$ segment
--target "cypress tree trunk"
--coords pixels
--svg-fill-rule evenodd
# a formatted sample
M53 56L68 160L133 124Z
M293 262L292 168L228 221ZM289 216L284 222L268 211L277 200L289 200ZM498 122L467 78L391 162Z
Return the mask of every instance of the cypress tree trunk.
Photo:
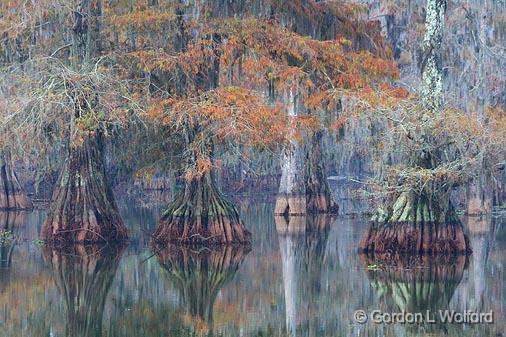
M335 202L326 178L322 152L322 143L323 131L317 131L311 138L308 148L305 152L299 144L291 144L290 148L286 149L282 166L282 172L278 196L276 200L275 214L292 216L323 213L330 214L337 214L339 209L338 205Z
M76 147L69 147L63 169L60 174L59 181L54 191L51 206L42 228L42 239L47 241L66 242L82 242L119 241L127 239L127 230L122 221L111 189L106 179L103 155L103 140L100 133L86 139L83 145Z
M322 213L337 214L338 207L334 200L327 181L323 161L322 145L323 131L316 131L310 138L308 146L304 149L297 140L293 139L285 150L282 165L282 171L278 195L276 202L274 214L279 215L292 216ZM297 95L290 92L288 99L289 104L288 115L294 119L297 115ZM295 130L292 130L292 137L295 137Z
M306 194L304 178L304 154L303 149L297 140L295 140L295 128L290 131L291 138L289 145L284 149L283 160L281 164L281 178L274 213L277 215L302 215L306 214ZM291 120L297 117L297 94L291 90L286 100L288 103L288 115Z
M218 189L212 172L208 172L185 182L185 186L173 203L168 206L152 236L152 241L157 244L165 244L169 242L215 244L234 243L238 244L251 243L251 234L246 228L240 218L238 212L232 203L228 201Z
M32 202L22 190L21 186L13 169L13 165L9 151L0 151L0 210L28 210L33 208Z
M450 200L450 187L445 187L443 183L435 182L425 183L422 191L402 192L387 210L379 209L373 218L359 245L361 251L381 254L394 252L440 254L463 254L471 252L468 239L464 233L462 225ZM427 123L440 113L443 105L443 79L441 49L444 25L444 15L446 8L446 0L427 0L426 31L424 38L424 46L425 55L422 66L422 102L425 109L423 113L419 118ZM431 169L442 163L443 151L438 149L433 152L422 151L419 157L409 160L414 168L422 168ZM419 141L418 147L423 148L428 144L434 144L430 130L422 129L417 137Z
M68 242L92 242L125 240L127 236L127 230L122 221L111 189L106 179L103 152L103 133L98 124L89 130L79 130L83 135L83 142L73 139L77 122L81 118L91 114L95 119L100 119L96 110L100 99L99 94L80 91L79 86L73 87L71 83L68 90L76 109L69 124L69 143L64 164L59 178L58 185L53 192L52 203L46 220L42 228L42 238L47 241ZM76 6L72 14L72 26L69 27L72 38L71 54L70 63L77 72L86 72L88 68L94 67L93 59L100 53L100 31L101 1L87 0L81 0Z
M368 229L363 236L358 247L361 251L379 254L395 252L407 253L446 254L460 253L464 254L470 252L469 241L464 233L462 225L450 201L448 196L435 199L413 193L404 192L400 194L391 208L387 211L379 210L372 218Z
M325 172L324 159L322 146L323 132L320 130L315 132L311 138L310 147L306 154L305 169L306 193L306 201L307 213L314 214L318 213L337 214L339 209L338 205L335 203L332 192L330 189Z
M292 142L289 148L285 149L282 166L282 171L278 195L276 202L274 214L279 215L288 215L293 216L306 214L307 210L306 199L306 193L304 181L304 173L303 152L299 144Z

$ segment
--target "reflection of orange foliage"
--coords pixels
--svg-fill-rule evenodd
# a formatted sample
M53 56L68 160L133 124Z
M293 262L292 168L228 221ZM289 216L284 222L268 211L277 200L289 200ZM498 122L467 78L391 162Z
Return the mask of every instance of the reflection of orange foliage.
M201 318L197 316L193 316L188 313L186 313L182 315L182 320L186 325L191 326L195 329L197 336L207 335L208 334L210 330L210 326Z
M50 276L45 274L40 273L38 274L30 274L30 277L22 277L18 276L12 279L8 284L4 284L3 290L0 283L0 303L7 303L9 308L10 316L9 324L18 324L24 319L25 315L36 314L45 301L45 295L48 289L48 285L53 285ZM7 273L6 269L1 272ZM21 316L17 316L22 314L20 313L25 313Z

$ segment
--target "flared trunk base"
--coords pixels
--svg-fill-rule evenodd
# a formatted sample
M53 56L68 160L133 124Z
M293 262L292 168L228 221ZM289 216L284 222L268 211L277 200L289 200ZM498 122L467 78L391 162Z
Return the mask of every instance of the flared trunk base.
M382 254L387 253L397 253L442 255L465 254L471 253L469 241L464 232L461 224L413 223L408 223L404 222L378 226L374 223L370 224L366 232L360 241L359 248L361 252Z
M207 221L206 225L202 226L204 219L196 221L190 217L180 216L165 216L159 223L153 234L151 239L153 243L161 245L171 243L194 244L216 245L225 244L249 244L251 241L251 234L245 227L241 220L237 216L221 215Z
M471 252L469 241L464 232L462 225L449 201L445 210L439 209L439 205L434 206L424 197L414 197L407 194L401 194L394 204L391 211L387 213L379 211L373 218L362 238L359 245L360 251L378 253L398 253L443 255L466 254Z
M199 181L187 182L185 189L167 209L156 228L151 239L154 244L161 245L172 243L213 245L228 244L249 244L251 240L251 234L243 224L235 207L219 192L210 176Z
M125 241L128 237L127 230L120 217L113 193L106 178L102 151L103 147L101 135L88 138L83 145L77 148L69 148L68 157L65 162L59 178L58 185L53 194L51 206L41 232L41 238L47 242L62 243L83 243L116 242Z
M44 224L41 239L49 243L60 244L79 243L83 243L118 242L122 242L128 239L128 233L126 228L121 220L103 222L99 222L94 215L90 215L87 219L77 222L72 223L69 227L67 222L56 219L48 219Z

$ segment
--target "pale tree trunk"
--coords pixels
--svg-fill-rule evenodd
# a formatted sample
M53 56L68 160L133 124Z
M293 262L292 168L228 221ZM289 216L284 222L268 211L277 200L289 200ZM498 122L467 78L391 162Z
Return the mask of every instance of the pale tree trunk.
M380 254L393 252L435 254L465 254L471 251L468 238L464 233L463 227L450 200L450 186L445 191L433 192L439 190L434 186L428 183L421 193L408 191L400 193L393 203L386 210L380 209L373 217L369 227L360 241L359 248L363 252ZM424 39L424 47L425 55L422 66L422 100L426 110L420 118L430 120L436 115L440 113L443 103L443 84L441 52L441 48L444 25L444 14L446 10L446 0L427 0L426 31ZM415 160L417 166L430 169L440 162L439 154L425 153ZM431 143L431 134L421 134L420 137L426 142Z
M306 188L304 182L304 156L302 147L295 138L295 130L292 129L290 135L291 140L288 147L284 150L283 159L281 167L282 171L279 189L279 193L276 201L275 210L275 215L301 215L306 214L307 207L306 204ZM289 123L292 123L297 116L298 112L297 101L297 95L292 89L287 96L288 106L288 111Z
M7 151L0 151L0 210L27 210L32 209L33 206L31 201L23 191L15 173L10 153Z
M275 213L277 215L293 216L310 214L325 213L331 214L338 212L338 207L334 200L326 178L322 145L323 131L316 131L308 137L309 139L307 146L303 146L295 138L296 130L292 129L290 134L291 140L289 146L284 150L283 159L281 167L282 172L281 177L278 196L276 200ZM298 104L297 93L292 89L289 93L286 99L289 103L288 114L290 120L293 121L298 115Z

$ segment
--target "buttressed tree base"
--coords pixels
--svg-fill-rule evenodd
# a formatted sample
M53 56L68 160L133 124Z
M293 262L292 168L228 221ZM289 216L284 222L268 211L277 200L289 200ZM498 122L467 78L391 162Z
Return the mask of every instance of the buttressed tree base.
M70 147L68 156L54 192L50 209L42 228L42 239L53 242L105 242L122 241L128 238L127 230L121 219L112 191L106 179L102 150L103 146L101 137L97 135L86 140L84 144L76 148Z
M184 189L164 213L152 237L153 243L162 244L169 242L215 244L248 244L251 240L251 234L246 228L240 218L238 212L232 203L227 200L217 188L211 171L186 182Z
M391 210L386 212L379 211L373 217L371 223L360 241L359 249L364 252L369 252L381 254L388 252L438 254L466 254L471 252L468 239L464 232L463 227L452 205L448 203L446 209L441 209L440 205L436 205L434 201L430 202L426 197L417 197L408 193L402 193L397 199Z

